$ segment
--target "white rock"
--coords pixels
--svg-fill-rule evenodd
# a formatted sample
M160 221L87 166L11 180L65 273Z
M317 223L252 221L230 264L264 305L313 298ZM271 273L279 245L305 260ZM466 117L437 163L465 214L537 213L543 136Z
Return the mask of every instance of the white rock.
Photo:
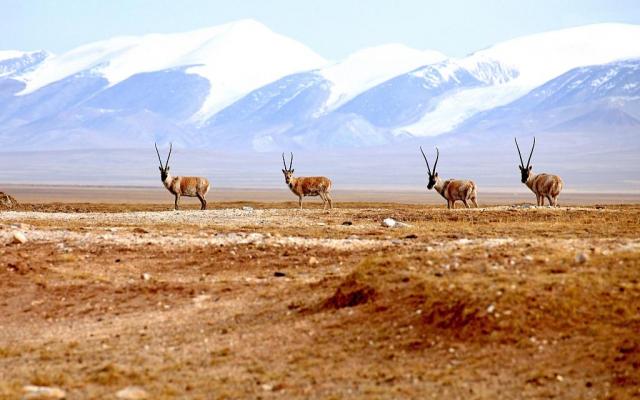
M308 263L308 264L312 266L320 264L317 258L313 256L309 258Z
M247 206L243 206L242 209L244 211L253 211L254 209L254 208Z
M487 313L492 314L495 310L495 306L496 305L492 304L487 307Z
M52 400L63 399L66 397L66 393L61 389L53 387L28 385L23 387L24 394L23 399L28 400Z
M12 243L17 244L23 244L27 242L27 238L24 233L23 233L19 231L14 231L12 237Z
M148 394L145 390L140 387L134 386L130 386L120 390L116 394L117 399L130 400L141 400L149 398Z
M397 225L397 221L392 218L387 218L383 220L382 225L386 227L394 227Z
M151 279L151 275L150 274L145 272L141 274L141 278L146 281L150 280Z

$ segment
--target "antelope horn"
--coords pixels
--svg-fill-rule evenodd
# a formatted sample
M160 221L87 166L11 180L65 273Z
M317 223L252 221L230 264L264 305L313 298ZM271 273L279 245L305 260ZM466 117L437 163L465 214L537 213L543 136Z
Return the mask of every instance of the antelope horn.
M535 135L534 137L533 144L530 155L528 159L527 166L526 168L528 168L530 164L530 162L534 148L535 148Z
M291 170L293 158L293 155L291 151L290 165L289 163L289 170Z
M170 143L170 148L169 153L167 159L165 163L165 167L169 166L168 165L169 160L171 155L172 147L172 143Z
M160 163L160 167L163 167L160 155L157 147L157 143L154 143L158 158Z
M426 156L421 146L420 145L420 149L427 166L429 174L430 176L431 174L431 170Z
M439 150L436 146L437 154L436 161L435 161L433 170L433 174L437 173L436 172L436 169L439 157Z
M284 169L287 170L287 167L284 155L284 153L282 153L282 157Z
M516 137L515 139L514 137L515 143L517 147L518 152L521 163L520 163L523 169L524 169L524 165L521 154L518 144Z

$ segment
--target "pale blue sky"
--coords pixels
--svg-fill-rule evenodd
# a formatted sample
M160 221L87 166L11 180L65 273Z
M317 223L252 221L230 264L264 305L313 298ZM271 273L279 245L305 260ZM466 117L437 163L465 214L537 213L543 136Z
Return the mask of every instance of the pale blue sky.
M7 49L27 50L44 49L59 53L85 43L120 35L185 31L219 24L243 18L253 18L262 22L275 31L299 40L326 58L339 59L360 48L386 43L399 42L418 49L435 49L451 56L461 56L504 40L523 35L560 28L602 22L622 22L640 24L640 0L491 0L479 1L443 0L439 1L417 0L179 0L0 0L0 50Z

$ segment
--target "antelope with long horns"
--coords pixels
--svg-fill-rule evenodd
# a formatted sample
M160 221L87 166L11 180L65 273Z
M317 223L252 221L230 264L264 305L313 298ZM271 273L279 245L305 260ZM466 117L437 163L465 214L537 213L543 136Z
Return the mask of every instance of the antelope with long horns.
M159 152L156 143L155 146L156 150L160 164L160 172L162 181L167 190L175 195L175 210L179 210L179 200L181 196L192 197L197 197L201 203L201 210L206 210L207 204L205 197L210 188L210 183L205 177L186 177L181 176L173 177L169 172L170 168L168 164L171 155L172 147L171 143L168 156L164 166L163 166Z
M514 138L520 159L520 163L519 167L521 174L521 182L527 186L536 196L538 206L543 206L545 196L548 200L550 206L557 206L557 199L563 187L564 183L560 176L543 173L537 174L532 173L532 167L530 164L531 159L535 145L535 138L534 136L533 145L525 168L517 140L518 139Z
M455 208L455 201L462 201L467 209L469 208L468 201L471 201L476 208L478 207L477 202L477 188L474 182L469 180L457 180L453 179L443 180L439 177L436 169L439 156L439 151L436 146L437 154L433 170L432 172L426 156L421 146L420 148L428 169L428 176L429 178L427 187L429 190L433 188L447 201L447 209Z
M293 154L291 152L291 157L289 166L287 169L284 153L282 153L284 168L282 171L284 175L286 183L290 189L299 199L299 205L302 210L302 198L308 196L319 196L323 202L323 210L326 209L327 202L331 210L332 207L332 200L329 193L331 188L332 183L330 179L322 176L316 177L293 177L294 169L292 169Z

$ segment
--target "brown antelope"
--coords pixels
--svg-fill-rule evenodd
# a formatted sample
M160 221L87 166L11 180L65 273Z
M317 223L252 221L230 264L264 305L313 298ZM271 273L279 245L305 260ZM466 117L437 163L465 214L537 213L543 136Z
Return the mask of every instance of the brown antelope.
M171 176L169 172L170 168L168 164L172 149L172 144L170 144L170 148L168 156L164 166L163 166L158 149L156 144L155 146L160 164L161 179L164 185L175 197L175 210L179 210L179 200L181 196L194 197L198 197L201 203L201 210L206 210L207 204L205 197L210 188L210 183L205 177L185 177L179 176L175 177Z
M557 199L564 185L563 180L558 176L544 173L536 174L532 173L532 167L530 163L533 151L535 147L535 138L534 136L533 144L526 168L523 162L520 150L516 139L514 138L517 148L520 160L520 164L519 168L521 173L521 182L527 186L536 196L538 206L543 206L545 196L548 200L550 206L557 206Z
M291 157L288 169L283 152L282 156L284 167L282 171L285 177L285 181L292 192L298 196L300 209L302 209L302 198L308 196L320 196L323 202L323 210L326 209L327 202L329 204L329 208L332 209L332 200L329 194L332 184L331 180L323 176L315 177L293 177L294 169L292 169L293 154L291 152Z
M455 201L462 201L467 209L469 206L467 201L471 201L476 208L478 207L477 202L477 188L474 182L469 180L453 180L455 179L442 180L438 175L436 169L439 156L439 151L436 146L437 155L433 170L431 170L426 156L421 146L420 149L427 165L429 178L427 188L430 189L435 188L446 201L448 209L455 208Z

